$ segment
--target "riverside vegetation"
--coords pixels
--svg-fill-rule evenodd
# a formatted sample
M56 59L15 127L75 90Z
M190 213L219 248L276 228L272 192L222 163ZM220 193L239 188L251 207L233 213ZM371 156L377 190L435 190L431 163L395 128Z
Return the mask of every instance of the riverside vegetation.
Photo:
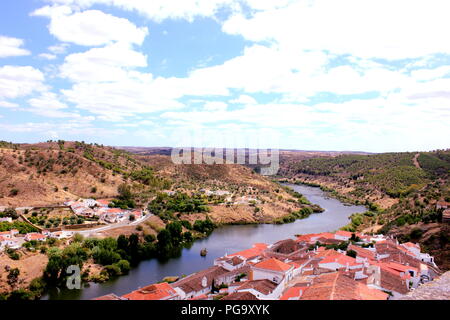
M281 170L291 182L302 183L319 187L339 199L354 204L365 204L368 208L368 212L354 214L349 224L342 229L350 231L362 231L394 235L401 241L410 241L419 242L425 251L434 256L438 265L445 270L450 269L450 229L448 223L442 223L442 215L443 209L438 209L436 205L438 201L450 202L450 150L438 150L431 152L407 153L393 153L366 155L341 155L334 157L327 157L308 159L291 164Z

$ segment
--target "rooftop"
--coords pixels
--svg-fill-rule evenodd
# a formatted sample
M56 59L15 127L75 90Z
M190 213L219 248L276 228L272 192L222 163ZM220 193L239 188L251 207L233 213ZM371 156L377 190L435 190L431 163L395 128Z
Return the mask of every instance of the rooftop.
M315 278L313 283L304 293L301 298L301 300L387 300L388 294L376 289L372 289L361 283L354 280L342 272L335 272L333 273L328 273L320 275Z
M153 284L142 288L127 294L123 296L125 298L129 300L161 300L169 298L178 294L176 292L167 282L163 282L158 284Z
M270 258L262 261L258 263L253 266L255 268L263 269L280 272L285 272L291 269L293 267L292 266L279 260L274 258Z
M271 293L277 286L277 284L269 280L265 279L261 280L252 280L244 282L237 290L239 291L245 289L253 289L265 295L267 295Z

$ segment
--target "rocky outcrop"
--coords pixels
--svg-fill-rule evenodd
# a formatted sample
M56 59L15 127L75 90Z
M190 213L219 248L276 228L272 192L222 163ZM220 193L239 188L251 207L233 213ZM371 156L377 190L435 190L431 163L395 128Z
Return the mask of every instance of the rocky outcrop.
M398 300L450 300L450 272L446 272L439 277L432 281L424 284L419 287L413 291L410 292Z

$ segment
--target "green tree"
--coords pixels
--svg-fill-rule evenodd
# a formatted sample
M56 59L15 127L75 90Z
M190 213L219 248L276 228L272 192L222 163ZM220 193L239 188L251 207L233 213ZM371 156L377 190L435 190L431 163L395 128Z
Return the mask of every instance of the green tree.
M346 253L346 255L351 257L356 258L357 254L357 252L353 250L348 250Z
M20 272L21 271L17 268L13 268L12 270L11 268L7 276L7 281L9 285L13 287L14 286L17 284L19 278Z

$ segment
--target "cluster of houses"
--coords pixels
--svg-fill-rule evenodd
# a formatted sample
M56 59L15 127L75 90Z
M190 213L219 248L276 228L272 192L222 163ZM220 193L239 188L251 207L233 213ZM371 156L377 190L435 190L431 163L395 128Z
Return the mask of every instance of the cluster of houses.
M20 234L17 229L13 229L9 231L0 232L0 252L7 248L14 249L20 249L25 242L34 241L44 241L48 238L61 239L68 239L73 236L73 232L69 231L60 231L54 232L44 231L41 233L36 232L24 234Z
M68 206L69 206L76 215L81 216L87 218L93 218L95 217L99 219L99 221L112 224L124 221L129 220L130 216L134 216L135 220L139 220L143 217L143 213L142 209L126 210L118 208L110 208L109 205L111 201L107 200L81 199L75 201L70 201L63 203Z
M101 300L210 300L214 299L233 300L379 300L396 299L416 288L422 283L430 281L440 273L431 256L421 252L419 245L408 242L401 244L395 239L379 235L374 236L338 231L334 233L324 233L303 235L293 239L282 240L271 245L257 243L251 248L215 259L214 265L209 268L180 279L172 283L164 282L150 285L121 296L112 294L97 298ZM344 242L348 242L347 250L331 249L339 247Z

